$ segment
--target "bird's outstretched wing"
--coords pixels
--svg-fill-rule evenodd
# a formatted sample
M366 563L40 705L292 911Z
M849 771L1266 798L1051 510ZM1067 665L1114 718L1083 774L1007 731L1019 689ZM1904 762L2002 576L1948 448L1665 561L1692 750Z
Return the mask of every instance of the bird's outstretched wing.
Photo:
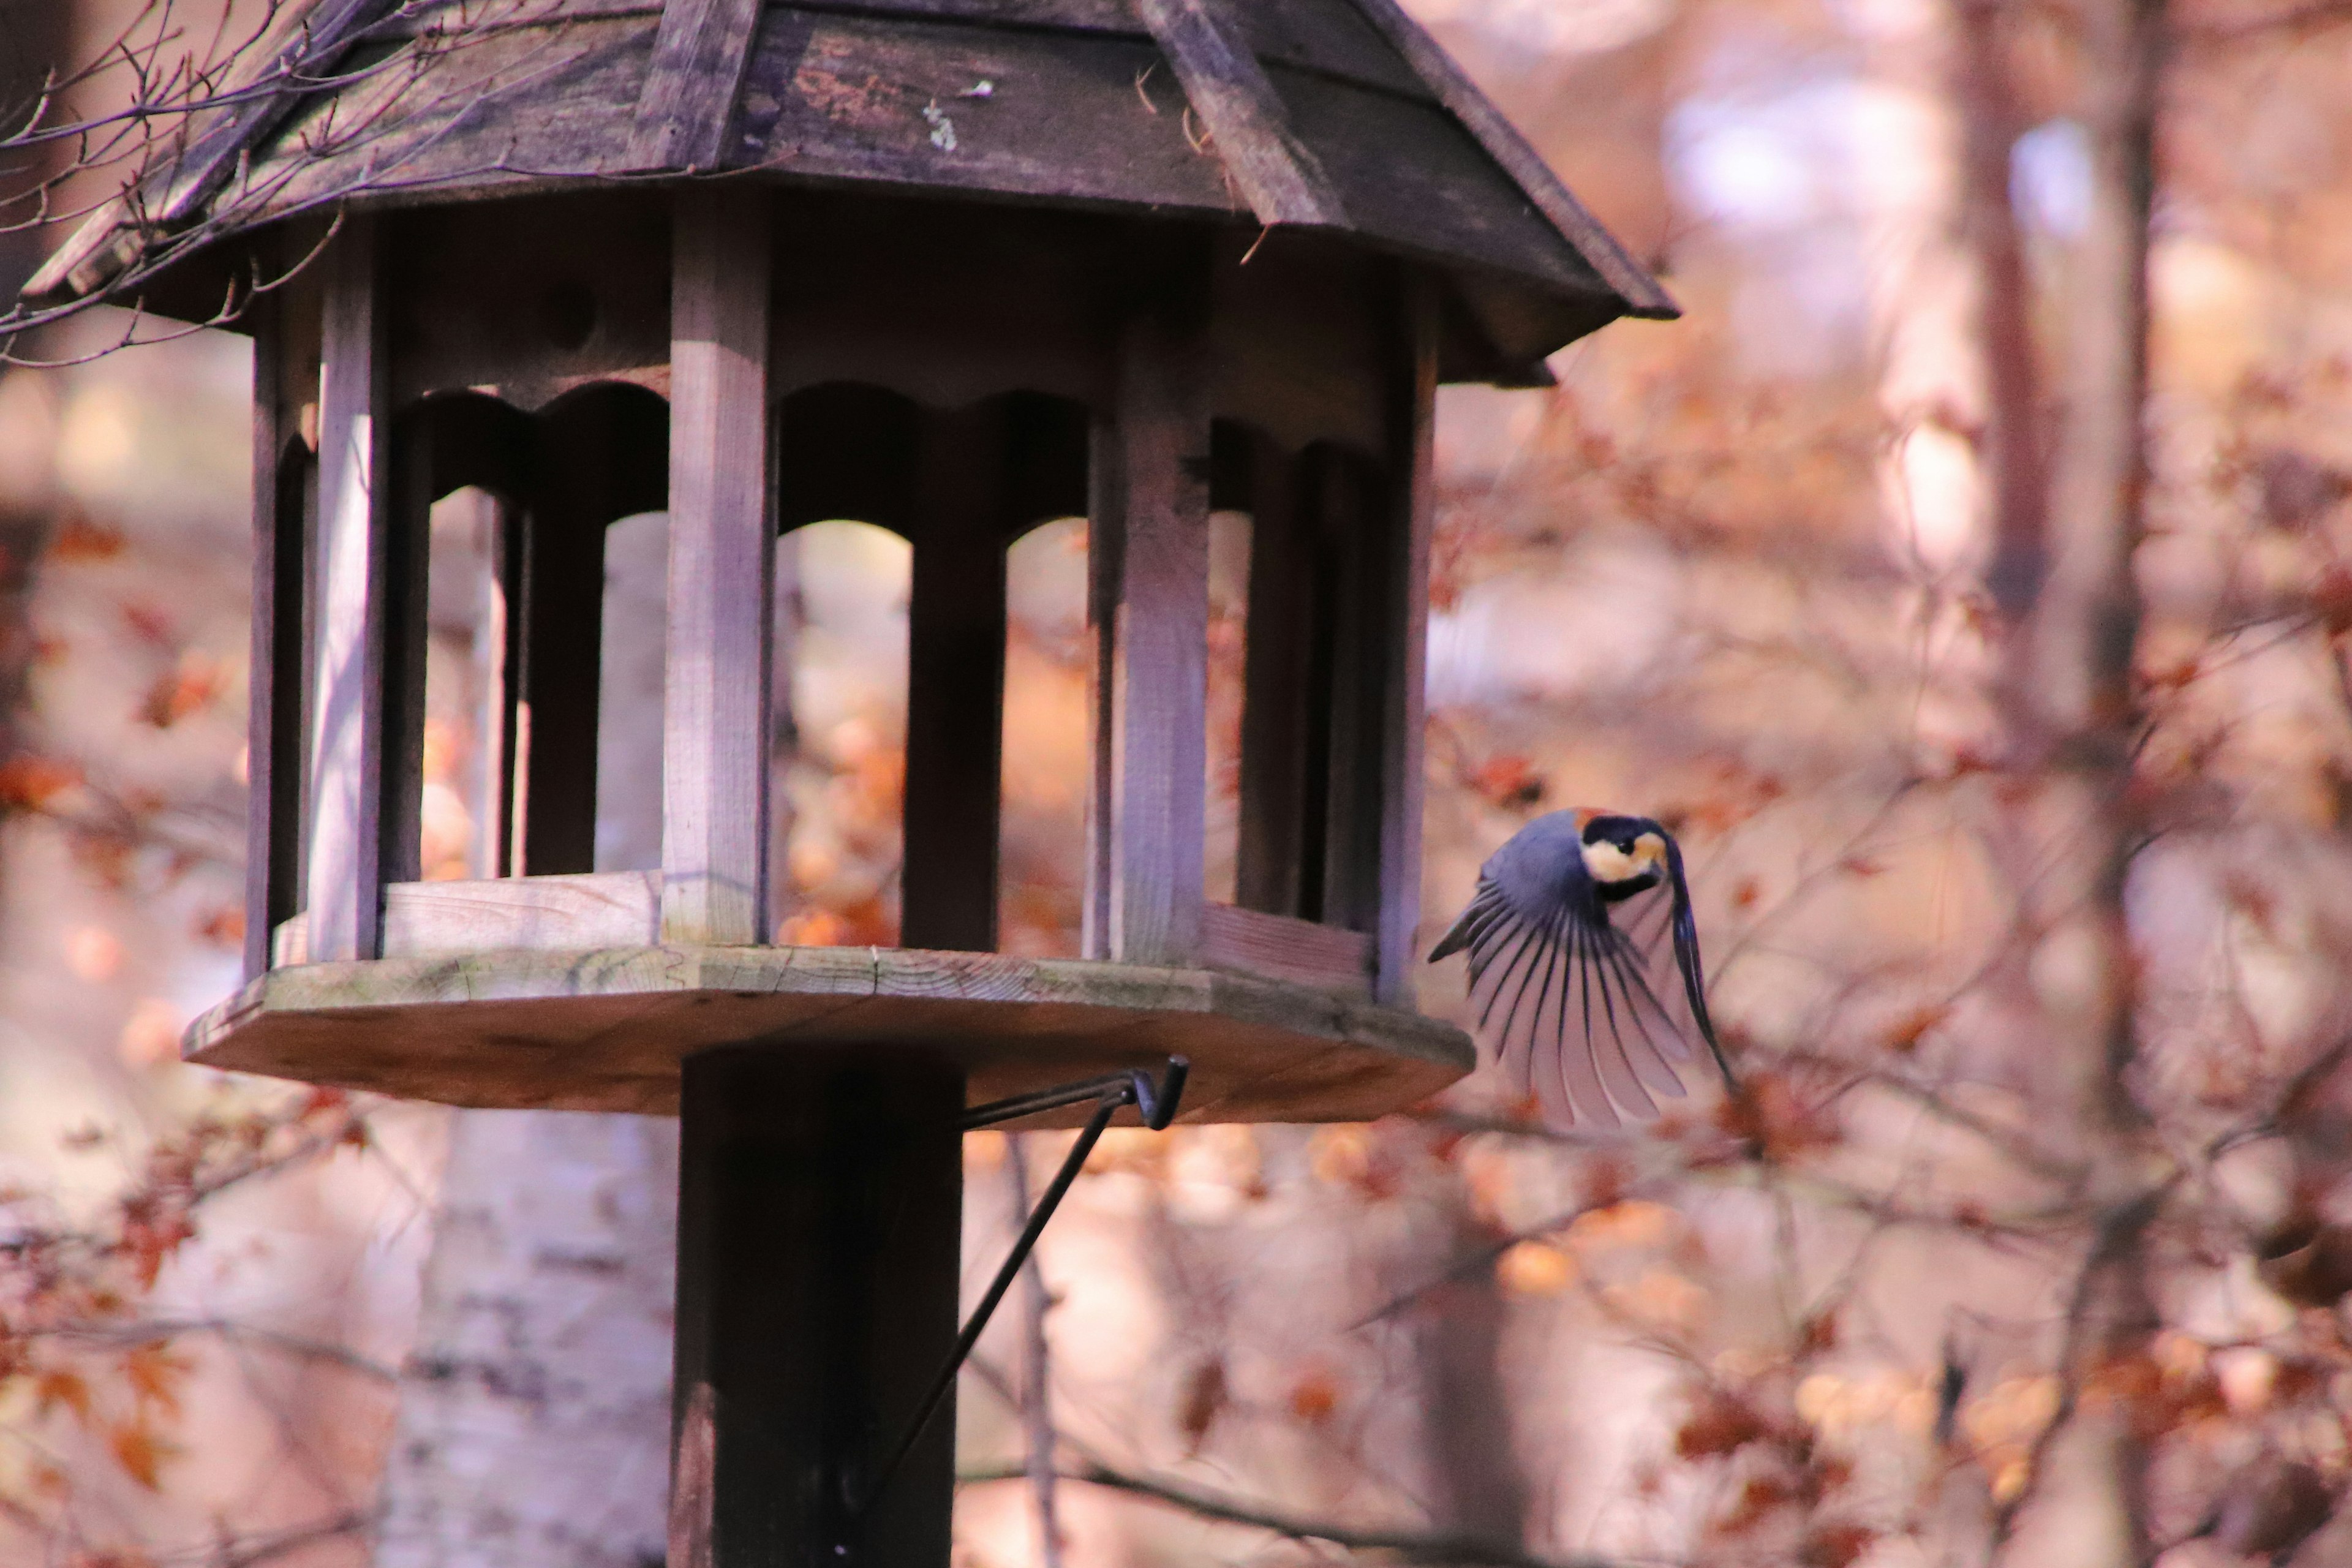
M1534 1094L1549 1121L1618 1126L1622 1114L1643 1119L1657 1112L1657 1097L1681 1098L1685 1091L1676 1066L1693 1060L1693 1038L1706 1041L1727 1083L1734 1081L1706 1013L1695 925L1678 851L1670 849L1670 876L1659 887L1611 904L1602 900L1580 864L1550 855L1543 877L1529 876L1529 855L1497 856L1484 871L1473 902L1433 952L1432 960L1466 950L1479 1034L1516 1095Z

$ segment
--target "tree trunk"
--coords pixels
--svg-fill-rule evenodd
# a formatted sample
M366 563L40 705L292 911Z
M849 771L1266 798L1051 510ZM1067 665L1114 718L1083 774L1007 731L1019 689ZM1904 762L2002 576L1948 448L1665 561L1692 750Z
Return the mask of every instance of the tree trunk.
M561 1112L456 1112L421 1313L384 1480L377 1568L645 1568L664 1561L678 1129L670 1120Z
M1507 1552L1525 1546L1527 1484L1515 1451L1512 1415L1518 1400L1500 1364L1507 1311L1491 1267L1449 1282L1432 1291L1415 1316L1419 1391L1434 1524ZM1438 1241L1428 1257L1450 1262L1492 1241L1469 1214L1459 1177L1449 1172L1435 1197Z
M2071 374L2064 438L2053 475L2053 526L2047 580L2016 656L2031 662L2013 683L2033 759L2047 769L2043 843L2065 847L2032 923L2046 954L2061 957L2042 1000L2054 1030L2075 1046L2063 1054L2073 1082L2056 1086L2073 1104L2090 1174L2084 1196L2099 1211L2069 1315L2061 1370L2071 1395L2051 1455L2051 1488L2068 1500L2073 1562L2141 1564L2153 1559L2146 1510L2148 1453L2126 1400L2099 1397L2095 1383L2101 1368L2141 1352L2155 1326L2144 1237L2155 1205L2137 1191L2146 1119L2132 1093L2138 1047L2138 985L2126 901L2128 879L2146 830L2133 784L2134 756L2146 721L2133 669L2145 609L2135 569L2147 492L2150 226L2156 179L2156 128L2166 31L2165 0L2090 0L2082 12L2084 117L2094 145L2089 216L2076 257L2068 328Z

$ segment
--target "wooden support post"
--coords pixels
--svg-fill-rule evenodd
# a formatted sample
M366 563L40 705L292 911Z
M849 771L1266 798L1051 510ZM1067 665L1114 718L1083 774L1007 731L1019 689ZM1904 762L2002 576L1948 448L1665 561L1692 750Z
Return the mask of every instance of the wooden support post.
M308 575L314 510L315 460L301 434L301 408L319 395L317 299L279 291L256 298L247 313L254 329L253 498L255 517L248 728L248 856L244 953L247 979L268 968L272 931L300 909L307 637Z
M992 952L996 944L1004 655L1006 636L1006 549L1003 502L1010 436L1006 405L1001 401L926 419L917 478L909 647L901 945L914 948Z
M664 941L685 943L748 944L764 941L767 928L767 816L774 532L770 509L768 376L770 289L769 206L763 192L740 186L697 186L677 196L673 313L669 554L664 746Z
M1183 245L1154 280L1160 286L1118 334L1111 407L1095 433L1091 563L1098 665L1086 950L1089 956L1148 964L1187 964L1199 953L1204 879L1210 420L1207 353L1208 277L1206 246Z
M383 798L384 692L383 669L390 551L388 374L383 302L379 298L376 221L363 215L349 218L326 257L320 426L319 525L312 596L317 606L310 748L310 803L306 867L307 953L310 961L372 958L377 952L381 910L380 816Z
M393 421L387 471L390 478L382 591L383 635L380 680L383 697L381 722L378 824L378 873L383 888L418 879L422 874L422 795L429 629L427 609L431 514L437 494L435 442L409 422Z
M1318 647L1329 634L1316 616L1318 539L1295 504L1296 465L1269 437L1252 434L1247 453L1249 509L1252 516L1241 755L1236 897L1239 907L1275 915L1304 916L1309 901L1307 847L1311 743L1317 729L1328 721L1311 688Z
M530 707L531 737L522 795L528 805L523 835L522 870L529 876L587 874L594 869L605 543L612 476L611 433L592 428L548 435L544 480L526 524L529 533L520 700Z
M955 1426L951 1397L884 1494L856 1518L850 1501L865 1489L951 1348L957 1336L963 1080L956 1069L901 1055L833 1058L819 1051L737 1047L694 1055L684 1063L674 1392L677 1441L668 1568L776 1568L788 1563L863 1568L944 1568L950 1554Z
M1371 465L1348 451L1326 445L1311 451L1306 468L1306 500L1328 550L1318 585L1328 605L1328 673L1320 685L1328 704L1321 773L1322 847L1314 919L1371 935L1379 929L1381 889L1382 788L1390 636L1392 630L1388 574L1391 555L1389 517L1378 475Z
M1374 994L1383 1003L1409 1006L1414 1002L1422 868L1427 595L1433 512L1433 435L1440 323L1437 286L1428 278L1410 274L1403 279L1391 371L1386 536L1388 542L1381 741L1380 889Z

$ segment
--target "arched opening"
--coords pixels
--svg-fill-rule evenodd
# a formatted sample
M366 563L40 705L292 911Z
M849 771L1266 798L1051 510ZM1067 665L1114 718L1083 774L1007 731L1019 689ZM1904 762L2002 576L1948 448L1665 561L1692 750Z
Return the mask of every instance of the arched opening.
M617 519L604 529L604 584L601 601L593 867L596 871L656 871L661 866L668 519L664 511L643 511Z
M508 604L503 561L506 552L507 507L490 491L467 484L434 501L429 510L423 731L420 752L419 875L424 881L495 877L504 857L500 836L509 708L506 699Z
M1091 689L1096 645L1088 625L1088 520L1074 516L1046 522L1024 533L1008 547L1003 754L1001 775L999 946L1003 952L1032 956L1081 955L1086 848L1086 803L1091 774L1092 720Z
M1212 811L1230 777L1233 819L1231 901L1243 909L1368 932L1377 919L1380 791L1377 715L1384 662L1382 490L1374 463L1338 443L1319 442L1293 452L1251 426L1218 426L1212 500L1220 509L1212 522ZM1236 594L1247 602L1237 647L1220 628ZM1210 898L1220 898L1213 858ZM1246 512L1239 528L1218 521ZM1212 816L1211 845L1221 825Z
M383 862L388 882L581 873L601 868L599 808L627 827L619 854L646 866L658 860L660 781L659 629L626 639L627 670L638 679L624 689L604 677L608 625L643 626L611 605L607 531L616 521L654 512L667 502L667 407L657 395L629 384L598 384L574 389L533 416L479 393L432 395L402 414L394 428L396 586L386 644L386 775ZM658 582L659 528L639 523L631 529L625 590L641 601L648 577ZM650 694L640 689L648 656L656 671ZM650 725L653 745L631 745ZM602 743L608 711L616 736Z
M824 520L857 518L912 542L903 596L897 902L895 921L886 891L861 917L872 927L903 946L992 952L1000 945L1002 792L1008 543L1043 519L1071 516L1085 507L1087 418L1075 402L1019 392L953 410L927 409L897 394L868 386L830 384L792 394L778 407L776 511L785 531ZM835 854L848 846L779 816L784 893L809 889L813 874L852 862ZM779 940L814 943L856 925L845 910L828 903L822 920L779 909ZM807 544L784 560L798 574L803 616L822 563ZM793 736L805 717L802 673L793 669L793 722L778 733ZM780 626L780 661L795 662L798 633ZM776 796L793 810L806 797L781 787ZM814 737L796 736L795 748L814 756Z
M776 826L773 928L778 943L816 946L896 944L901 922L902 815L908 708L908 641L914 551L905 539L882 527L862 521L822 521L793 529L779 542L772 815Z
M1250 632L1248 587L1255 521L1248 510L1220 507L1210 513L1206 670L1206 745L1203 839L1203 890L1209 903L1237 903L1240 835L1242 752L1247 647Z

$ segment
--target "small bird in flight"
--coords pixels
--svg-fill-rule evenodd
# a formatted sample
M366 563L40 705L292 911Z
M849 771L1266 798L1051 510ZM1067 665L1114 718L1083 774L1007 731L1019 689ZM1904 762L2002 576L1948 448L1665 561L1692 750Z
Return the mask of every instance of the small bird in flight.
M1534 1092L1549 1121L1618 1126L1621 1110L1642 1118L1656 1113L1651 1091L1678 1098L1685 1091L1673 1063L1692 1060L1691 1033L1704 1040L1729 1089L1738 1088L1706 1009L1703 970L1681 853L1672 836L1654 819L1588 808L1549 813L1530 822L1486 860L1473 900L1429 955L1433 963L1466 949L1479 1027L1517 1096ZM1669 951L1680 984L1665 969Z

